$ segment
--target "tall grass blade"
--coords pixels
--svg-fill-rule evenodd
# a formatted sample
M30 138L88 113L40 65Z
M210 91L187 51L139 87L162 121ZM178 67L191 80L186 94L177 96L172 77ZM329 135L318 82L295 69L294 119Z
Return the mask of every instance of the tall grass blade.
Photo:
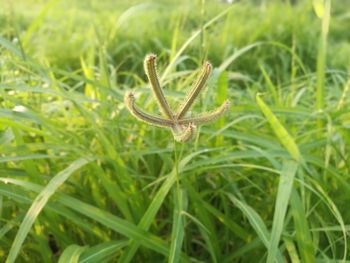
M117 241L110 241L99 244L85 250L81 255L79 259L79 263L95 263L110 262L113 258L117 252L127 244L127 240L119 240Z
M230 7L220 13L216 16L214 17L206 23L198 30L194 33L193 33L191 37L187 39L187 40L179 49L173 57L164 71L160 79L161 82L163 82L169 74L172 69L176 63L176 61L188 46L200 35L202 31L207 29L208 28L213 24L224 16L230 11L231 11L232 7Z
M298 168L298 164L294 161L284 161L283 167L281 173L275 205L275 210L273 220L273 224L271 234L271 238L268 251L267 263L271 263L275 262L278 249L278 246L283 229L284 222L289 200L293 185L294 179L296 173Z
M287 250L290 258L291 259L291 263L299 263L302 261L300 261L298 253L294 243L292 239L288 237L284 237L283 240L285 244Z
M261 65L260 68L263 74L265 81L267 85L267 87L274 100L274 101L277 106L280 106L280 100L278 92L276 87L273 83L271 79L265 69L263 65Z
M176 181L178 176L185 167L188 162L196 156L205 151L206 150L201 150L190 155L182 159L179 164L178 171L176 166L172 171L172 172L167 175L165 181L156 194L153 199L147 210L140 221L138 225L141 229L148 230L156 214L163 203L165 198L173 185ZM139 243L135 240L131 240L128 249L124 253L119 262L122 263L126 263L131 261L139 246Z
M317 61L317 72L316 95L316 106L317 110L323 110L325 101L324 95L325 77L326 60L327 50L327 40L329 29L330 20L331 4L331 0L324 0L322 4L319 0L314 0L314 5L316 13L322 20L321 30L321 34L319 42ZM320 119L318 122L318 127L322 129L322 122Z
M180 257L181 253L181 249L184 237L185 229L185 224L183 212L187 210L187 198L186 193L184 189L175 189L177 190L175 195L174 196L174 203L175 201L173 220L173 225L171 237L171 243L169 256L168 261L170 263L175 263L179 262Z
M248 219L251 225L254 229L260 239L267 249L271 248L270 247L270 234L264 222L257 212L251 207L241 201L233 195L228 193L228 196L231 201L237 206ZM276 254L277 262L285 262L281 254L277 250L277 256Z
M169 249L166 243L157 237L141 229L133 224L110 213L103 210L61 193L57 193L56 196L58 202L63 205L99 223L108 228L129 238L137 240L139 243L148 248L166 256L169 256ZM31 200L25 197L26 193L22 191L15 192L6 185L8 183L18 185L22 187L28 191L41 192L44 188L35 184L19 180L7 178L0 178L1 182L5 183L5 185L0 185L0 194L22 202L30 203ZM180 260L187 262L186 257L182 255ZM67 215L59 210L54 211L61 214L65 216Z
M63 252L58 261L58 263L78 263L79 261L80 255L88 248L84 246L75 245L75 244L67 247Z
M300 161L301 157L298 146L297 145L292 137L271 110L260 97L260 95L257 95L256 98L257 103L263 113L271 126L271 127L278 138L280 142L286 149L289 153L296 161Z
M21 50L10 41L7 39L1 36L0 37L0 45L2 46L16 56L20 58L22 58L22 54Z
M299 195L296 190L293 190L291 196L291 210L294 221L294 227L296 235L296 240L301 259L301 262L310 263L315 262L315 254L313 242L308 224L307 218L305 213L305 209Z
M38 195L33 202L21 224L12 245L5 263L14 263L19 253L23 243L31 228L37 217L48 201L49 199L66 180L77 170L91 161L91 158L81 158L72 163L72 164L53 177L45 188Z
M33 34L43 23L46 16L50 10L50 9L54 8L54 6L61 0L50 0L52 1L48 1L44 6L37 17L32 21L26 32L26 33L23 38L23 44L24 48L28 46L30 40Z
M238 58L250 50L263 44L265 43L263 42L257 42L252 44L251 44L240 49L236 51L224 61L222 63L219 67L219 71L222 72L228 68L230 64L231 64Z

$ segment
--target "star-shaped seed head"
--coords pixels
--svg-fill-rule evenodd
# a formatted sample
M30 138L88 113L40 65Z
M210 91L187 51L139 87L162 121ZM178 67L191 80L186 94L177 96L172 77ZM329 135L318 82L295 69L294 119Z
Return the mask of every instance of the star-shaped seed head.
M126 106L132 115L138 119L148 124L163 127L170 128L176 141L183 142L189 141L195 137L197 130L197 126L199 125L208 123L217 119L225 113L230 108L230 102L227 100L218 108L210 112L203 113L196 116L186 117L186 114L205 85L208 78L212 70L212 65L208 62L204 63L201 73L186 96L183 102L175 113L171 109L168 102L165 97L158 78L156 66L156 55L150 54L144 59L144 68L152 89L154 95L160 108L160 111L165 117L155 116L145 112L135 105L135 98L132 92L126 93L124 100Z

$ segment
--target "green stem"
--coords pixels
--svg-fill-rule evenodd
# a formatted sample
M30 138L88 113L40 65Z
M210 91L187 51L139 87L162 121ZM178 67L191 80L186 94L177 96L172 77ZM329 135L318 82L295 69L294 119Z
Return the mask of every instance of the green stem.
M326 62L327 44L327 35L328 37L330 19L331 1L327 0L325 2L325 12L322 18L322 23L321 34L318 52L317 63L317 81L316 88L317 86L316 97L316 107L319 111L323 110L324 106L324 95L325 73ZM321 130L323 126L321 119L318 122L318 126Z

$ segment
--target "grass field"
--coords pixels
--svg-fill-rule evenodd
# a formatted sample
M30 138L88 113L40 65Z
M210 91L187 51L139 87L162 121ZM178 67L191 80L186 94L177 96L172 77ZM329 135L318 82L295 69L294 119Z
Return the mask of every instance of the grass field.
M211 262L215 263L244 262L350 262L350 70L350 0L300 0L295 4L280 0L242 0L230 5L214 0L179 1L173 0L133 1L91 0L0 0L0 262L97 262ZM185 143L176 142L170 130L137 121L124 106L124 93L133 90L138 105L146 111L161 116L143 69L143 59L150 53L157 54L158 71L165 94L173 109L180 103L195 79L204 61L209 60L214 67L207 87L196 101L189 115L210 111L229 98L232 107L221 118L211 124L200 126L195 139Z

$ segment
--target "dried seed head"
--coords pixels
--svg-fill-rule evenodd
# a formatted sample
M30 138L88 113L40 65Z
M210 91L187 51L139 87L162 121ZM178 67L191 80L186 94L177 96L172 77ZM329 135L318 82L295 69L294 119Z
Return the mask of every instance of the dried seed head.
M215 110L207 113L204 113L198 116L183 118L203 88L212 70L212 65L208 62L204 63L201 72L199 76L192 86L183 103L175 116L172 112L160 86L156 68L156 55L150 54L145 57L144 64L145 71L151 85L154 96L155 95L161 111L165 116L165 118L154 116L144 112L135 105L135 98L132 92L126 93L124 100L126 106L133 116L142 121L148 124L163 127L171 128L175 140L181 142L185 142L194 138L197 132L197 128L196 125L208 123L215 120L224 114L230 108L230 103L227 99L221 106Z
M166 119L161 118L156 116L153 116L149 114L144 112L135 105L135 98L133 93L131 92L126 93L126 94L124 98L124 102L127 108L133 116L142 121L150 125L153 125L161 127L171 127L173 126L171 121Z
M167 101L165 98L163 91L160 85L156 67L156 55L152 54L148 54L150 55L147 55L144 61L144 66L145 72L150 83L152 88L153 93L155 96L157 100L161 112L170 119L173 119L173 114Z
M189 123L188 126L181 129L179 130L181 131L175 131L173 128L173 134L176 141L181 142L185 142L190 140L194 138L196 134L197 130L197 128L193 123Z
M181 106L177 112L176 116L178 120L179 119L182 118L188 111L197 97L204 87L207 80L212 70L212 66L209 62L205 62L203 66L200 74L196 81L195 81Z
M210 122L214 121L223 115L230 107L231 104L227 99L220 107L212 111L206 113L200 114L202 115L192 117L184 118L178 121L180 125L181 124L184 124L190 122L192 122L197 125L205 124Z

